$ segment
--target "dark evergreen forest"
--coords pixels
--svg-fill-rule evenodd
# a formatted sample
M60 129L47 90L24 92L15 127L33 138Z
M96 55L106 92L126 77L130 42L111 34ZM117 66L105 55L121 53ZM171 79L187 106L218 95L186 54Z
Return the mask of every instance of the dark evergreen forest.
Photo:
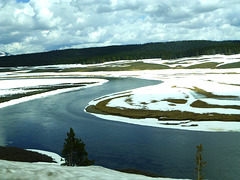
M147 59L153 58L172 59L184 57L189 57L202 55L225 54L227 55L232 54L240 53L240 41L208 41L201 40L197 41L185 41L167 42L153 43L130 45L99 47L79 49L74 49L58 50L46 52L39 53L16 55L12 56L0 57L0 67L28 66L52 65L57 64L77 64L75 63L87 64L100 63L109 61L122 60Z

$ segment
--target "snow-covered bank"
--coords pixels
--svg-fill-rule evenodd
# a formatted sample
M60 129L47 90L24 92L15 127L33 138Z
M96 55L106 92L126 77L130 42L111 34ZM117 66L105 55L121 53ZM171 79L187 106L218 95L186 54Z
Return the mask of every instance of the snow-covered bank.
M172 178L153 178L140 175L129 174L116 171L112 170L99 166L77 167L72 167L62 166L51 164L40 164L20 162L16 162L0 160L0 179L3 180L57 180L70 180L68 179L77 180L117 180L121 179L128 180L151 180L155 179L160 180L169 180Z
M48 96L66 92L77 90L84 88L87 88L100 85L107 82L107 80L101 79L92 79L88 78L84 79L64 78L59 79L55 78L47 79L21 79L15 78L17 79L5 80L0 80L0 97L17 94L23 93L27 93L31 91L38 91L39 88L43 89L48 87L51 86L55 86L57 85L62 86L66 86L66 88L63 88L33 95L11 100L6 102L0 103L0 108L6 107L12 105L18 104L24 102L39 98L47 97ZM68 88L66 85L74 85L78 86L79 84L79 87Z
M158 85L151 86L135 89L130 91L111 94L102 98L98 98L88 104L91 105L95 105L100 102L108 99L112 99L107 105L108 107L112 107L120 109L126 108L127 109L149 110L174 111L183 111L195 113L209 113L209 117L211 113L224 114L240 115L240 69L227 69L223 70L209 69L179 70L170 69L170 70L143 71L138 73L136 72L111 72L114 77L134 77L159 80L165 81ZM197 121L191 122L190 120L185 123L181 121L160 121L157 119L148 118L144 119L133 119L108 115L94 114L104 119L147 126L199 131L240 131L240 122L224 122L224 118L219 121ZM200 101L208 105L210 105L205 107L192 104ZM181 101L183 102L173 102L175 101Z
M183 121L159 121L159 120L155 118L135 119L117 116L96 114L92 113L94 115L100 118L107 120L132 124L144 126L154 127L161 128L175 129L184 130L196 131L215 132L240 132L240 122L232 122L212 121L197 121L199 122L194 121L194 122L189 120Z
M40 153L41 154L46 155L52 158L56 163L51 163L54 164L60 165L64 163L64 158L63 158L59 155L55 153L47 151L32 149L26 149L27 151L31 151ZM42 162L38 162L38 164L50 164L48 163Z
M210 108L192 107L191 104L197 100L202 100L203 102L207 102L213 105L219 105L236 106L240 105L240 86L235 86L235 85L216 83L218 82L204 81L200 80L201 77L193 77L191 78L187 77L183 79L172 79L158 85L150 86L136 89L132 90L123 97L121 93L109 102L107 106L111 107L115 107L137 109L145 109L154 110L171 111L175 110L184 111L198 113L210 113L233 114L240 114L240 109L228 108ZM194 86L200 89L205 93L213 93L212 97L207 97L199 92L195 92ZM170 101L173 100L184 100L187 102L181 103L176 103ZM216 98L213 96L217 96L219 98ZM108 98L112 99L112 96ZM231 97L237 97L235 98L229 98Z

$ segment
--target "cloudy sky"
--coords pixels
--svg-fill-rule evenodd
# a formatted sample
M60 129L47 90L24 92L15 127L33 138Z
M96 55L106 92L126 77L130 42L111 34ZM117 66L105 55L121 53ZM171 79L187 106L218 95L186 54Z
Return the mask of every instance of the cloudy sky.
M127 44L140 44L150 42L160 42L180 40L239 40L240 34L240 4L239 0L0 0L0 50L14 54L28 53L70 48L77 48L112 45Z

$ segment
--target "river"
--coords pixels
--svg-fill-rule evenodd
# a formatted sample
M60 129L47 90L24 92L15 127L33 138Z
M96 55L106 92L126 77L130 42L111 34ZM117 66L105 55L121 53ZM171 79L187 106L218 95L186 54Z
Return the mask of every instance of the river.
M104 120L84 112L84 108L91 100L104 95L116 92L159 83L159 81L155 81L131 78L109 78L109 82L102 85L77 91L60 94L15 105L0 109L0 136L1 142L8 146L15 146L23 148L40 149L55 152L60 154L63 146L64 139L71 126L74 130L77 137L82 139L86 145L86 149L89 154L89 159L95 159L95 164L114 169L137 169L169 177L182 178L195 178L195 155L197 150L196 145L203 144L204 153L203 157L207 164L205 170L205 177L209 179L220 179L237 180L240 176L240 133L234 132L199 132L169 129L148 127Z

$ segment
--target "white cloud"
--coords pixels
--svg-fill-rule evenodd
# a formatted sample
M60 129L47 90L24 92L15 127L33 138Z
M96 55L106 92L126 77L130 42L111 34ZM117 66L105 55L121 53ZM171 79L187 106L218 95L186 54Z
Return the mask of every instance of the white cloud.
M143 0L40 0L31 0L27 3L19 3L15 0L1 0L0 5L0 29L1 33L0 40L0 50L14 54L36 52L75 47L81 47L98 46L118 44L140 43L179 40L202 39L216 40L239 39L240 18L237 15L240 10L239 0L198 0L194 1L190 0L151 0L147 1Z

